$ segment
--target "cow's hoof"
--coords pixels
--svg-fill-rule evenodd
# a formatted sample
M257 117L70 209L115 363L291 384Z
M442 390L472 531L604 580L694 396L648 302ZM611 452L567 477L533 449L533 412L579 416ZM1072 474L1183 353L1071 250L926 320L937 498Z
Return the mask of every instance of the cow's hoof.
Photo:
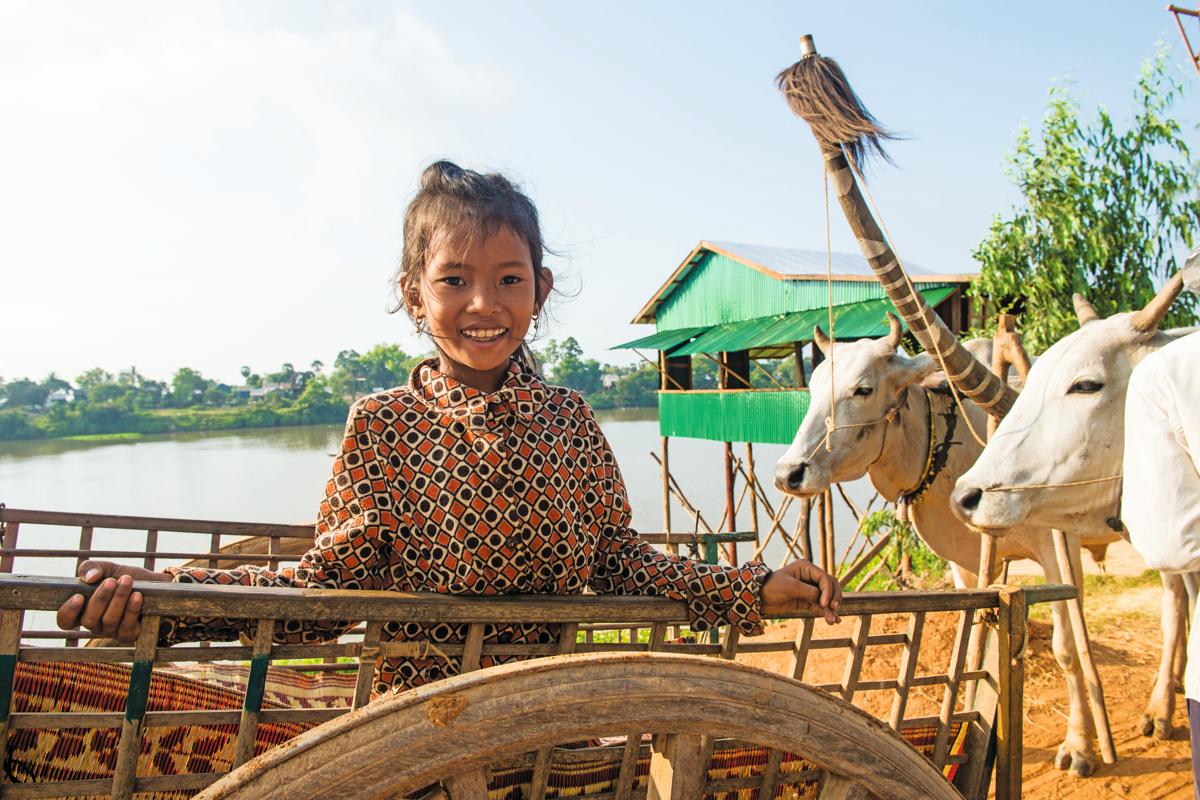
M1169 718L1163 717L1155 717L1153 714L1147 713L1140 718L1137 728L1143 736L1152 737L1159 740L1171 740L1174 730Z
M1064 743L1058 750L1054 762L1057 769L1064 770L1069 770L1074 777L1088 777L1095 772L1096 764L1096 758L1091 754L1072 749L1068 744Z
M1171 740L1173 733L1173 728L1170 721L1166 719L1155 719L1153 723L1153 738L1160 740Z

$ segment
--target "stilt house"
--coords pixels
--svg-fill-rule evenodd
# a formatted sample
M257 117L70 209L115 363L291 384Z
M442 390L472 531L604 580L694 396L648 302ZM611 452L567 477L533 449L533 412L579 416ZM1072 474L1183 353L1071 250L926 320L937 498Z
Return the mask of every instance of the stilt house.
M735 243L701 241L633 318L634 324L655 324L656 332L613 348L657 350L660 373L659 417L661 434L729 442L790 444L808 406L807 377L823 356L812 342L814 324L827 328L831 292L836 339L843 340L883 336L889 331L884 312L895 311L864 258L860 255ZM911 263L904 264L927 301L955 333L960 333L970 316L964 289L973 275L937 274ZM752 379L762 359L795 358L797 385L752 389ZM718 364L719 389L693 389L693 357L710 358Z

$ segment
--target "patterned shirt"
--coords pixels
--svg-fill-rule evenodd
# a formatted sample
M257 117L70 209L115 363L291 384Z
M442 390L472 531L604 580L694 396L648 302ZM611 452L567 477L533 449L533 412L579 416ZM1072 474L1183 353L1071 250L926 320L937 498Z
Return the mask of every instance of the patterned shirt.
M640 540L630 526L631 510L615 458L589 406L576 391L548 385L513 362L500 389L487 395L438 372L436 361L425 361L411 375L408 385L362 398L352 406L343 441L320 507L314 545L295 568L167 569L177 582L434 592L465 595L534 594L580 594L587 586L599 593L656 595L686 601L694 630L732 623L745 635L762 632L758 593L769 571L758 561L735 567L710 566L661 552ZM382 658L376 668L374 694L411 687L458 673L458 658ZM236 638L249 632L253 621L190 618L164 622L163 642ZM383 641L462 642L466 626L394 622L383 625ZM355 622L282 622L275 639L289 644L336 639ZM485 627L486 643L550 643L557 640L557 625L508 624ZM484 656L483 667L512 659Z

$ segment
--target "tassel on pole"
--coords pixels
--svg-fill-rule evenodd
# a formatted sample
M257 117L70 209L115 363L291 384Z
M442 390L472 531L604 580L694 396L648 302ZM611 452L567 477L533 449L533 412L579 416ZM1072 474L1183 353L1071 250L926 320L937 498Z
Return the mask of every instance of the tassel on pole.
M837 62L817 53L812 35L801 36L801 59L778 74L776 82L793 112L807 122L821 146L843 147L860 169L868 157L875 156L892 163L882 143L899 138L896 134L884 128L868 110L852 88Z

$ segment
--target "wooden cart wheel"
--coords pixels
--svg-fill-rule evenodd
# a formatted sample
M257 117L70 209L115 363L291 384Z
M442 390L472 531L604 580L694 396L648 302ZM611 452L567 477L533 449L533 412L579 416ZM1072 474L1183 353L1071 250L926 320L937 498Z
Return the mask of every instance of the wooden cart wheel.
M705 767L699 755L701 735L730 737L804 756L827 773L819 796L826 799L874 796L884 800L961 798L931 763L882 723L850 705L786 677L727 661L685 655L615 653L551 657L474 671L384 699L319 726L243 765L197 796L206 800L296 800L300 798L395 798L446 779L457 785L456 797L481 800L487 796L481 781L463 780L493 763L554 744L639 730L656 734L648 798L697 798Z

